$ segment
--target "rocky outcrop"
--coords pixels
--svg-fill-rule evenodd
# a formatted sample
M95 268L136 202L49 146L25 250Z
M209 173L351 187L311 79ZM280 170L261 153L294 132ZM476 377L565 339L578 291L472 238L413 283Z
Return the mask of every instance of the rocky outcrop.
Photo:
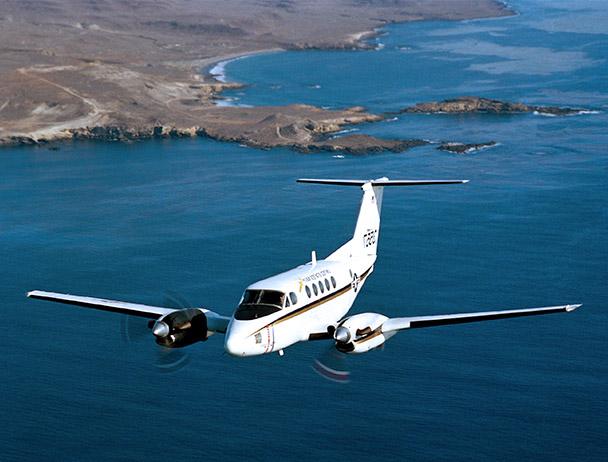
M342 110L326 110L312 106L299 104L279 107L255 107L251 108L235 107L213 108L206 112L205 120L200 125L200 132L209 137L219 140L236 142L253 147L264 149L278 147L289 147L305 151L325 139L330 135L342 130L344 126L378 121L383 120L381 116L368 113L361 107L355 107Z
M126 142L153 138L186 137L190 137L204 134L199 127L193 127L181 128L160 126L140 127L114 126L95 126L89 127L70 129L50 135L34 136L20 135L22 136L10 136L0 138L0 145L35 145L45 144L57 141L68 140L92 140L105 141Z
M58 140L73 139L91 139L95 140L126 142L140 139L205 136L216 140L234 142L257 148L266 149L277 147L286 147L305 152L326 150L331 151L339 151L357 154L386 151L398 152L426 143L421 140L387 140L365 135L353 135L329 138L331 135L342 130L344 126L383 120L381 116L368 113L361 107L330 111L306 105L289 105L291 106L246 108L234 107L217 107L209 108L200 116L198 125L182 127L155 124L139 126L117 125L104 126L100 125L68 129L60 131L39 132L35 134L0 138L0 144L26 145L47 143Z
M488 141L490 142L478 143L472 143L468 144L456 142L444 142L439 145L437 149L454 153L460 154L464 154L496 146L498 144L494 141Z
M473 113L509 114L518 113L529 113L536 112L541 114L554 115L570 115L585 112L581 109L561 107L530 105L518 102L514 103L479 97L469 96L435 102L431 102L419 103L414 106L403 109L398 113L446 113L450 114Z
M351 51L355 50L364 51L375 50L375 45L369 42L361 40L354 40L351 42L347 42L341 41L316 43L298 42L289 44L284 46L285 49L296 51L312 50L325 51L329 50L334 51ZM371 34L365 37L366 40L370 38Z
M315 151L319 150L326 151L338 151L353 154L363 154L388 151L393 152L401 152L414 147L428 144L427 141L415 139L405 140L382 139L367 135L359 134L332 138L324 141L320 141L299 149L303 151Z

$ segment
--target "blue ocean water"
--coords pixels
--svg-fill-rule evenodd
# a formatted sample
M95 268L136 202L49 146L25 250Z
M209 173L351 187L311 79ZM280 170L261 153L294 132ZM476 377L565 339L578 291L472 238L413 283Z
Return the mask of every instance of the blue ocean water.
M365 458L369 460L605 460L608 455L607 259L608 87L608 6L601 2L545 2L513 1L520 15L506 19L449 23L431 22L390 26L378 40L383 49L373 52L285 52L242 59L227 66L228 77L252 85L234 94L240 104L280 104L303 102L332 107L363 105L375 111L391 111L419 101L470 94L534 103L577 106L601 112L573 117L402 115L393 121L357 127L362 133L470 142L496 140L498 147L464 156L443 153L428 145L405 153L336 158L329 153L305 155L281 149L262 151L203 139L150 141L131 144L69 143L54 151L43 148L0 149L0 290L3 333L0 459L10 461L67 460L305 460ZM350 359L351 383L328 383L312 371L311 363L325 347L322 343L295 345L285 355L236 360L223 354L221 337L188 348L188 366L166 374L157 367L153 339L125 340L118 315L24 299L26 290L42 289L160 304L166 291L226 314L233 310L246 284L309 260L311 249L323 256L350 237L360 197L358 190L294 184L297 177L375 177L385 175L394 178L468 178L469 185L389 190L385 196L378 264L352 312L377 311L393 316L511 308L582 302L586 305L575 313L404 332L389 341L384 350Z

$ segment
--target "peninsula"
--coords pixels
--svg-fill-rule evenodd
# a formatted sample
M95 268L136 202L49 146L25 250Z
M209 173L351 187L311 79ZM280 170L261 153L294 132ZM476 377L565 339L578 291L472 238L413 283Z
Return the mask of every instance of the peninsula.
M381 120L381 116L370 114L359 108L331 111L304 105L244 108L216 106L215 101L221 91L237 84L217 80L202 71L221 61L246 54L275 49L355 49L368 47L366 40L380 27L389 23L430 19L454 20L512 15L511 11L501 2L493 0L386 0L233 0L192 2L186 0L140 1L102 0L92 2L84 0L4 0L0 9L0 144L24 144L76 138L119 140L158 137L203 135L260 147L289 146L305 150L327 149L354 152L365 150L399 150L422 142L418 140L380 140L367 136L329 137L344 125Z

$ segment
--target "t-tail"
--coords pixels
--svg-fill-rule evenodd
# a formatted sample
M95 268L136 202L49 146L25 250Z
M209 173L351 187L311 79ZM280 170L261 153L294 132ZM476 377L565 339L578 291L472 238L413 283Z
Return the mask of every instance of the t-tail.
M457 184L467 183L469 180L392 180L385 177L373 180L353 180L331 179L297 179L301 183L309 183L344 186L359 186L363 190L363 195L353 238L329 256L328 260L344 260L354 258L371 258L375 259L379 237L381 212L384 187L393 186L411 186Z

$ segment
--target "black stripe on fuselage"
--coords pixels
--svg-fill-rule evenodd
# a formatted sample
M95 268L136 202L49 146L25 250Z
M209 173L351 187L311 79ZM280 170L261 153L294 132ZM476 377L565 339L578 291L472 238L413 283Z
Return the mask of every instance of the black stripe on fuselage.
M162 315L153 313L137 311L121 308L79 301L67 300L48 296L30 295L30 298L38 299L48 301L59 302L65 304L78 306L112 312L152 319L158 319Z
M409 328L421 328L437 326L476 322L482 321L502 319L516 317L530 316L533 315L558 313L568 311L564 308L558 308L556 309L543 311L541 312L537 311L514 313L499 313L491 315L474 316L468 317L427 320L414 321L410 322Z

